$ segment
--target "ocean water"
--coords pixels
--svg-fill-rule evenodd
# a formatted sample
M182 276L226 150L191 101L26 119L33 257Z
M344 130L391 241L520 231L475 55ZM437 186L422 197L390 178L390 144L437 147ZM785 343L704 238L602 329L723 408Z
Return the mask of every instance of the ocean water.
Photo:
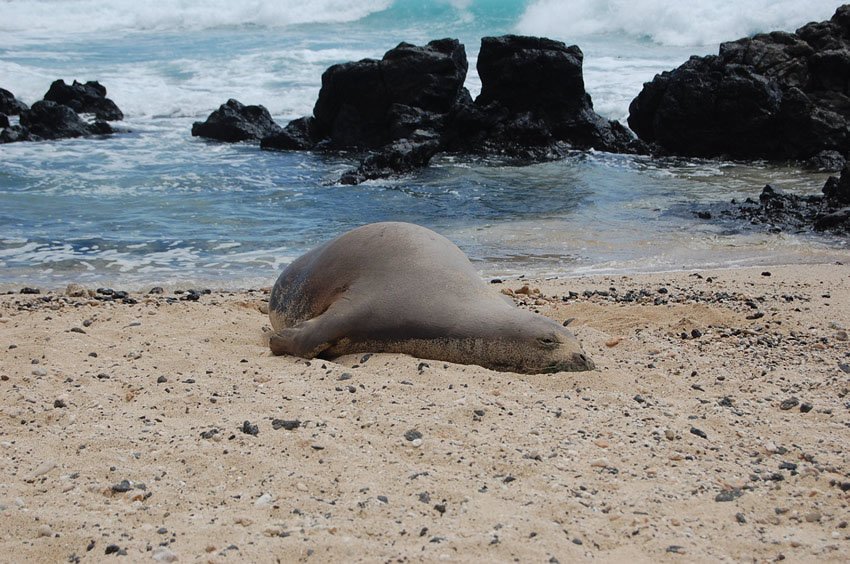
M270 285L286 264L312 246L356 225L383 220L413 221L437 230L458 243L485 276L560 275L840 260L847 257L846 240L807 234L771 233L746 226L700 221L689 211L699 204L755 196L768 181L796 192L818 192L827 176L790 166L581 153L561 161L521 167L474 159L440 156L430 168L408 176L350 187L333 184L341 172L357 164L355 155L263 152L254 144L217 144L190 137L192 121L202 120L228 98L266 106L279 123L311 113L324 69L334 63L379 56L402 40L419 44L441 37L456 37L465 44L471 65L466 84L474 96L481 88L474 66L481 36L511 33L543 35L581 46L585 54L585 83L599 114L625 121L630 101L656 73L678 66L692 54L716 53L718 42L773 29L792 30L809 21L828 19L840 2L820 0L696 0L687 4L670 0L392 1L163 0L155 3L82 0L6 0L0 3L0 85L30 104L41 98L54 79L99 80L127 117L118 125L132 132L106 138L0 145L0 289L32 285L59 287L70 282L140 288L151 285L241 287Z

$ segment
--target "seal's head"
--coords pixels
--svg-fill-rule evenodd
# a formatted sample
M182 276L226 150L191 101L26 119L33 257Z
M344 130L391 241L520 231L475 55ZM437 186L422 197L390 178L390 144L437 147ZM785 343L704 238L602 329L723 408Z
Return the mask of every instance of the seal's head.
M516 310L519 318L517 322L501 326L499 330L500 335L492 341L497 347L488 354L494 365L510 366L512 370L524 373L553 373L569 371L583 371L595 369L595 365L582 349L576 337L562 326L549 318L520 310Z

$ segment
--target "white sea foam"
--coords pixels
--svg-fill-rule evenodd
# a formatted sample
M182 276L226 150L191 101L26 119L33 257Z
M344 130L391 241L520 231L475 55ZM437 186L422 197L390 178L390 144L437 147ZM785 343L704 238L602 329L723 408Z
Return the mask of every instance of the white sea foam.
M391 0L363 0L356 2L345 0L315 0L308 2L297 0L244 0L235 2L231 0L158 0L154 2L140 2L136 0L113 0L106 2L99 0L8 0L3 3L3 17L0 21L0 31L38 33L72 30L76 33L107 32L149 30L168 30L204 29L232 25L284 26L295 24L355 21L371 13L384 10L392 4Z
M76 247L69 242L55 241L44 243L14 240L19 246L0 248L0 258L12 262L46 266L64 263L86 264L90 268L92 262L103 263L108 268L116 269L122 272L140 272L180 270L202 262L214 260L216 264L226 268L240 268L249 265L277 270L293 261L299 254L286 246L257 249L239 252L231 250L243 246L238 242L232 241L215 245L208 251L204 251L181 240L170 241L165 250L141 252L149 243L126 245L124 250L113 248L102 248L98 245L87 247Z
M235 248L241 246L242 244L238 242L224 242L226 243L221 243L212 248L213 251L218 250L222 250L231 248Z
M603 34L622 34L639 38L647 38L664 45L698 45L713 44L769 30L793 30L809 21L829 19L840 2L833 0L697 0L686 2L679 0L536 0L530 4L516 27L521 33L547 36L573 42L587 36Z
M312 113L312 107L320 89L322 72L331 64L368 57L381 56L383 52L334 48L325 50L291 52L286 49L231 54L223 58L186 58L137 62L109 62L101 66L55 64L27 66L0 60L0 76L7 77L5 87L13 89L17 97L30 104L42 97L53 80L61 77L67 81L97 79L108 88L108 96L122 108L127 119L159 117L186 117L202 119L229 98L235 98L246 104L264 104L274 117L284 120Z

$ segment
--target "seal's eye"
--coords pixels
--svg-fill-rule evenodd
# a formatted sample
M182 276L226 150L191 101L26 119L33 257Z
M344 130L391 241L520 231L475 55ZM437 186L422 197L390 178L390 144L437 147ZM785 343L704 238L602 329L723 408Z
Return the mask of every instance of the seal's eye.
M559 344L556 340L549 338L538 338L537 340L540 345L545 348L554 348Z

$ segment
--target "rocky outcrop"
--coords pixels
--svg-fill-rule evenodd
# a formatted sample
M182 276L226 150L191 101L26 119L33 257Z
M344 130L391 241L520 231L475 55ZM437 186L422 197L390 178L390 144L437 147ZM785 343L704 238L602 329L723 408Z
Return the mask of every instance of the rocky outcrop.
M404 137L416 129L437 126L462 96L467 64L464 46L454 39L430 41L425 47L402 43L386 53L380 61L368 60L331 66L322 76L322 86L314 110L314 132L332 148L378 148Z
M830 150L826 150L818 153L805 162L806 167L813 170L835 172L841 171L847 162L847 158L838 151Z
M0 121L0 144L25 141L53 140L86 136L111 134L116 132L105 120L123 120L123 114L112 101L106 98L106 89L97 82L77 83L69 86L61 80L53 82L44 99L35 103L30 107L15 99L10 92L0 89L0 114L19 115L19 124L11 125L7 119ZM78 116L78 112L95 114L96 120L92 122L87 121Z
M82 120L76 112L67 106L50 101L43 100L35 103L29 110L22 113L20 117L20 124L24 138L15 140L48 140L80 137L85 136L110 134L114 132L111 126L102 120L91 123Z
M273 150L307 150L315 148L319 137L314 129L314 119L311 117L304 117L292 121L281 130L268 136L264 137L261 141L261 148Z
M404 43L387 52L381 60L367 59L330 67L322 76L322 87L312 116L292 121L283 130L262 140L261 146L266 149L293 150L355 149L368 151L368 155L358 168L343 175L342 182L350 183L404 173L426 165L437 152L493 154L529 160L538 160L562 157L571 149L593 149L621 152L641 152L642 146L624 126L598 116L584 87L582 68L583 56L579 48L548 39L508 35L483 38L477 66L482 83L482 93L474 102L463 85L467 70L466 48L455 39L441 39L420 47Z
M25 141L36 140L31 138L27 129L17 125L13 126L7 126L0 130L0 144L11 143L21 141Z
M718 55L694 57L676 69L656 76L631 103L628 123L639 138L654 145L659 152L686 156L781 159L806 159L824 151L836 151L846 156L850 150L850 4L839 8L830 21L807 24L793 33L773 32L722 44Z
M417 142L403 139L394 142L374 153L366 157L356 169L344 173L340 179L341 184L353 185L369 180L384 178L411 172L426 166L434 155L438 152L440 147L438 141Z
M203 122L194 122L192 129L192 135L227 142L237 142L251 140L258 140L281 132L281 127L275 123L267 109L260 105L252 105L246 106L234 99L230 99L215 111Z
M96 81L89 81L83 84L75 80L71 85L66 84L61 78L53 82L43 99L67 106L78 113L93 113L98 120L107 121L114 121L123 120L123 113L114 102L106 97L106 88Z
M7 116L17 115L28 109L27 105L19 100L10 92L4 89L0 88L0 114L4 114Z
M823 194L801 195L784 192L770 185L764 187L757 201L748 198L743 204L733 201L731 206L717 207L713 211L703 210L695 212L698 217L705 219L748 221L750 224L762 226L773 232L789 231L802 232L812 230L843 234L850 234L850 165L846 165L842 171L840 177L830 176L822 190Z
M454 39L441 39L419 47L404 42L386 53L381 60L368 59L330 66L322 76L322 85L312 116L293 121L276 140L265 140L264 148L295 149L320 147L330 149L377 149L400 139L407 138L421 130L421 135L439 137L447 114L469 97L463 86L467 70L467 61L464 46Z
M483 38L477 64L482 90L475 103L462 109L451 124L452 139L448 142L451 149L463 152L483 152L542 158L560 156L568 149L595 149L614 152L641 152L641 147L627 129L617 122L607 120L595 113L590 96L586 93L583 78L583 54L579 47L544 38L509 35Z
M834 206L846 206L850 205L850 164L846 164L839 177L833 176L829 177L822 190L826 200Z

